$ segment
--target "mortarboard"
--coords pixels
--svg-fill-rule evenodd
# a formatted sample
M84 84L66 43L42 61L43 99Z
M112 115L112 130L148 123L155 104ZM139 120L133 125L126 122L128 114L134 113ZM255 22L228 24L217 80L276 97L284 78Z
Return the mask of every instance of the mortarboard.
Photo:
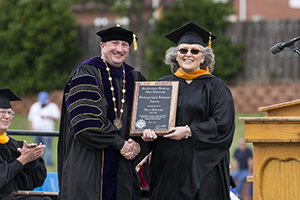
M10 89L6 88L4 89L0 89L0 108L6 109L11 108L10 100L11 101L21 100L20 98L13 93Z
M101 41L104 42L114 40L120 40L125 41L129 43L130 46L133 41L134 49L135 51L137 48L136 42L138 39L134 33L133 35L133 32L121 27L119 26L121 25L117 25L114 27L112 27L98 31L96 34L101 37Z
M165 36L165 37L178 45L183 44L199 44L203 46L205 46L205 44L210 42L210 38L211 36L211 40L218 38L217 37L213 35L208 31L204 29L196 24L192 22L182 26L171 32L166 35Z

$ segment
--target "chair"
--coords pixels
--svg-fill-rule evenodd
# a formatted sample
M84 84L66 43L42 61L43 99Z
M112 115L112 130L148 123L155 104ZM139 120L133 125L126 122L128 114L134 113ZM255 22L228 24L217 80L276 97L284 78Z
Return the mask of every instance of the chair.
M58 176L56 172L47 172L47 176L45 180L43 185L39 187L34 188L33 191L51 192L59 192L58 181Z
M58 182L58 177L57 173L53 172L48 172L45 180L43 185L39 187L34 188L32 191L28 190L23 190L13 191L12 194L27 195L35 195L44 196L48 196L53 200L57 200L59 191Z

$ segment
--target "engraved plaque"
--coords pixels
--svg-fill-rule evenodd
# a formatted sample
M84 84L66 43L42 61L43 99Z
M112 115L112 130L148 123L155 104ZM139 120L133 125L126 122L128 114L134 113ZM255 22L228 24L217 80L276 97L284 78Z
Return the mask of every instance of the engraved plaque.
M150 82L136 82L135 87L133 101L131 121L130 132L130 136L140 136L143 134L143 130L150 129L154 131L158 135L163 135L167 133L170 128L175 126L177 104L178 90L179 82L159 81L155 82L154 81Z

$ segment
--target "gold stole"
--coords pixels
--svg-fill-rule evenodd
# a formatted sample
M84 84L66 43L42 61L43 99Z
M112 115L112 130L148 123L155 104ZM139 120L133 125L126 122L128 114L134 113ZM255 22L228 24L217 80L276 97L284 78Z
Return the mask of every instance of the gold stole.
M7 143L9 141L9 137L7 136L6 132L0 135L0 143L3 144Z
M208 67L206 67L206 70L203 70L201 69L194 72L188 73L183 72L181 69L180 67L177 71L176 70L175 76L188 80L195 79L195 78L205 74L211 74L208 69Z

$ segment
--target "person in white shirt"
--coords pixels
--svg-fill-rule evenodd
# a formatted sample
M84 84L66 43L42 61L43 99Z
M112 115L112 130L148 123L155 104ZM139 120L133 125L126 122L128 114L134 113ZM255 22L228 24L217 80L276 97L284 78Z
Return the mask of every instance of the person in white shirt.
M30 109L28 116L29 126L30 130L39 131L55 131L55 123L60 117L60 111L58 106L54 103L49 100L49 96L47 92L43 91L38 94L38 101L33 104ZM45 152L45 157L46 165L48 166L52 166L52 151L51 147L52 137L44 136L34 136L34 139L36 143L40 143L41 142L47 146L47 150Z

